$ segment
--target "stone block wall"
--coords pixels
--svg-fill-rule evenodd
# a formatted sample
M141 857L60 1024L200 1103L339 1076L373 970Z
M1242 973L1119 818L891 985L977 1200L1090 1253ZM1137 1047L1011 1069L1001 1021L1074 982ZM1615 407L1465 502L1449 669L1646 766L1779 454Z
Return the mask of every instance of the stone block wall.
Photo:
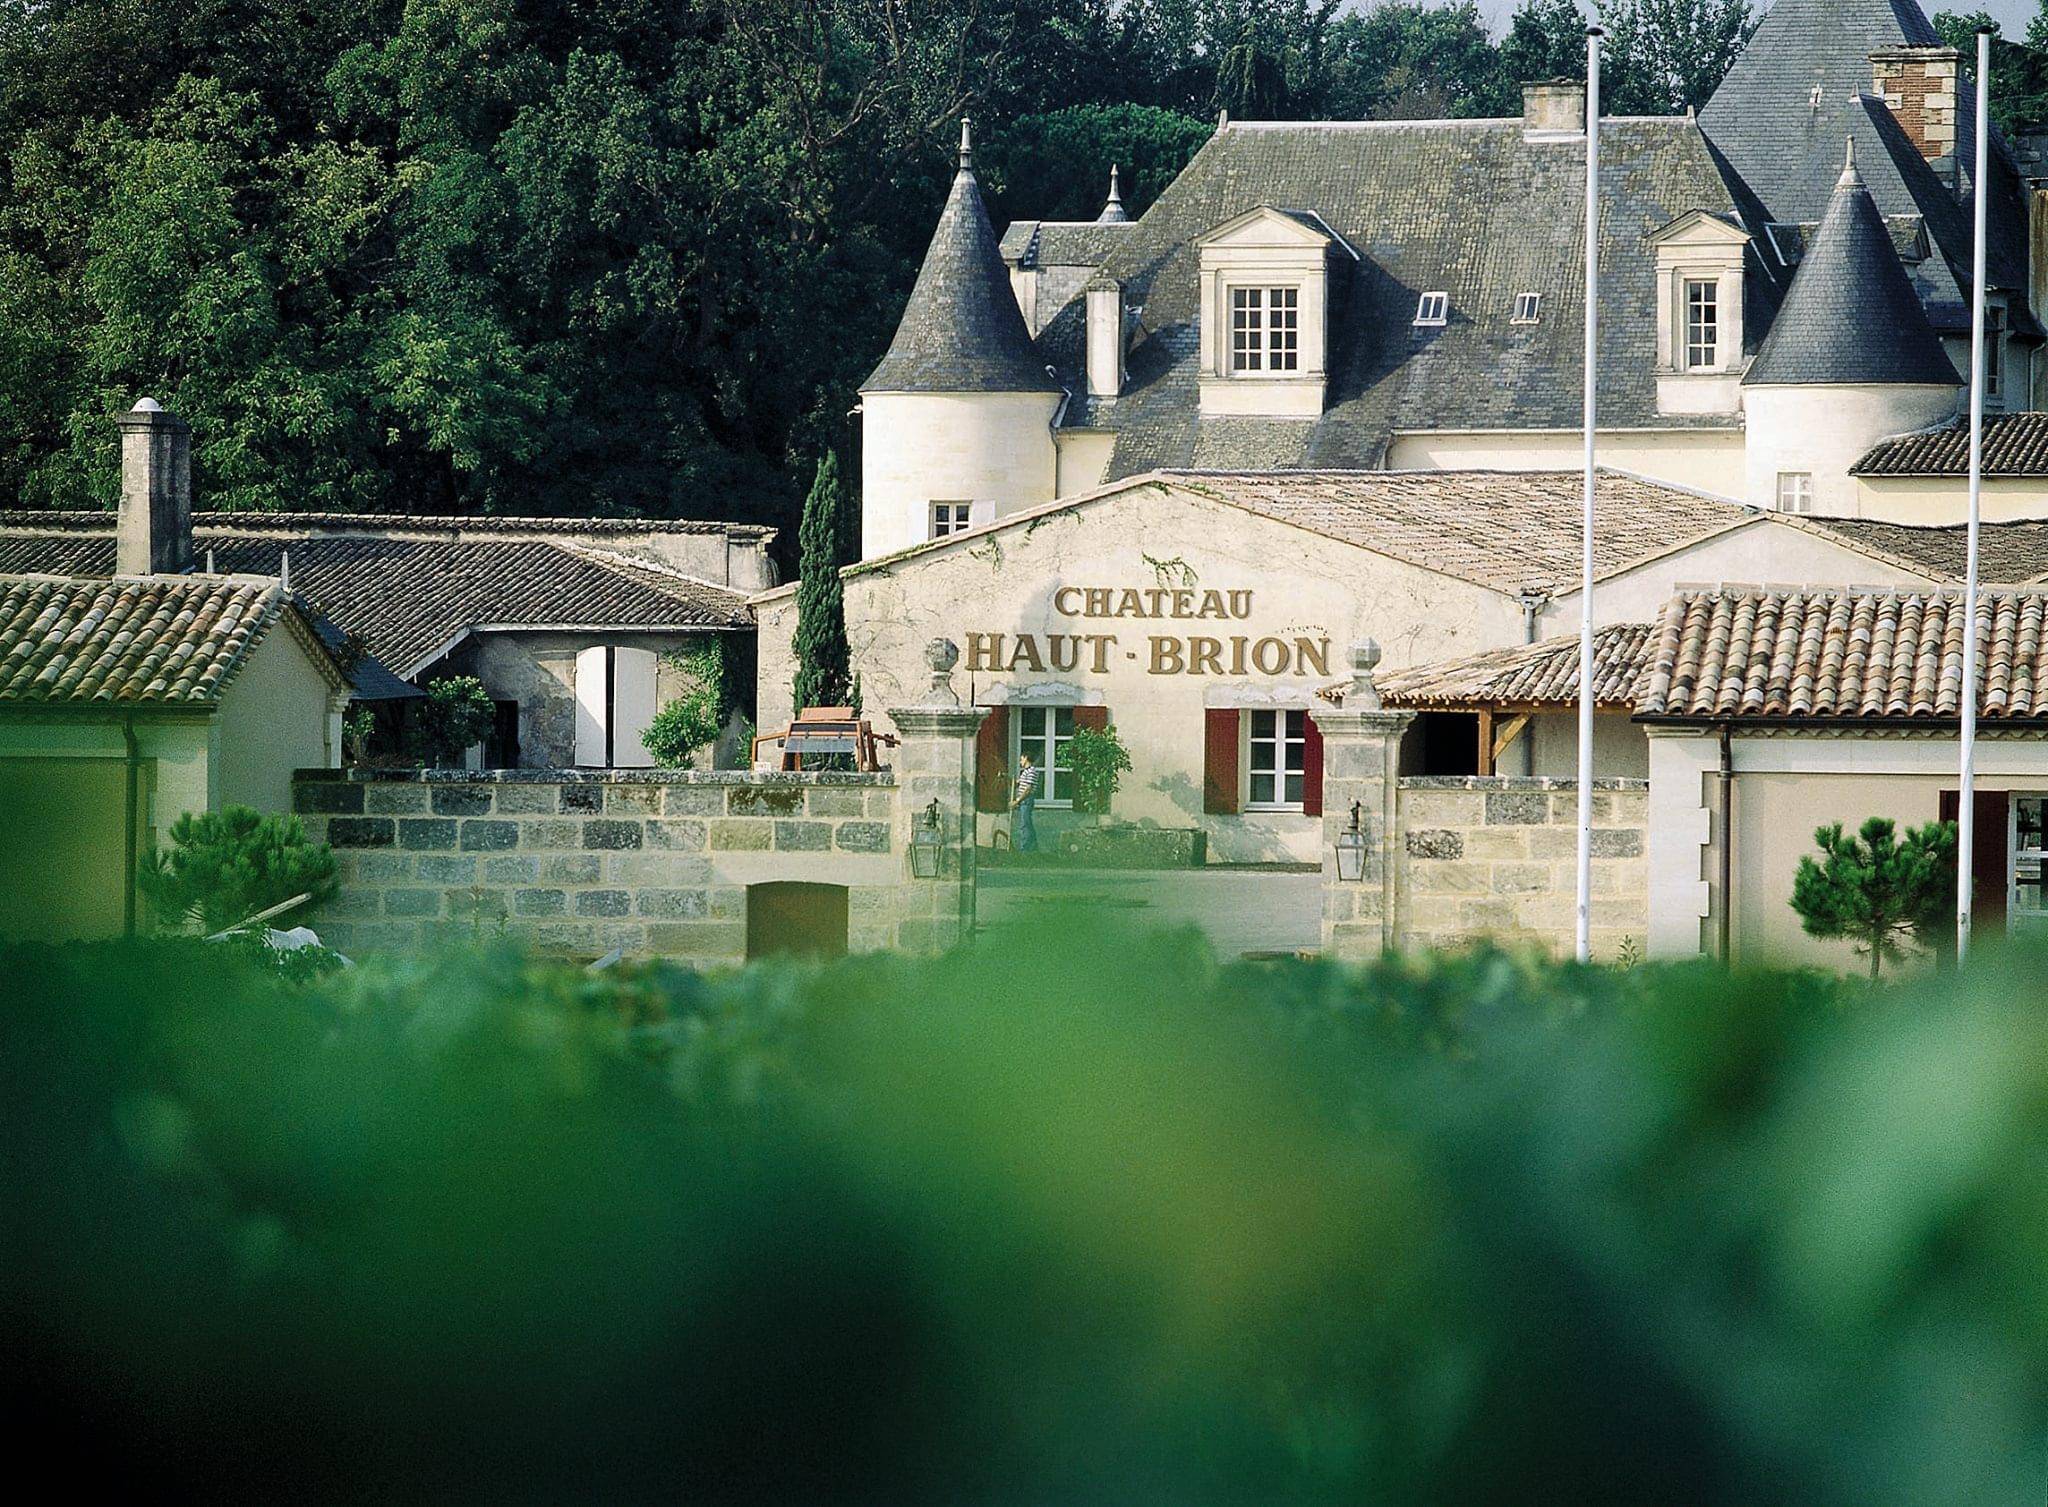
M1578 789L1576 780L1526 777L1409 777L1398 780L1394 849L1398 945L1403 949L1454 949L1486 938L1511 947L1535 946L1558 956L1570 956L1575 934ZM1604 778L1595 782L1593 801L1592 945L1596 961L1646 954L1648 922L1647 824L1648 781Z
M312 837L331 843L338 863L340 892L307 918L326 942L346 952L413 948L445 930L512 930L546 951L593 958L613 949L710 965L738 964L747 954L747 887L781 879L840 885L848 890L848 950L933 946L936 885L911 879L895 775L618 770L372 771L306 770L294 782L294 805Z

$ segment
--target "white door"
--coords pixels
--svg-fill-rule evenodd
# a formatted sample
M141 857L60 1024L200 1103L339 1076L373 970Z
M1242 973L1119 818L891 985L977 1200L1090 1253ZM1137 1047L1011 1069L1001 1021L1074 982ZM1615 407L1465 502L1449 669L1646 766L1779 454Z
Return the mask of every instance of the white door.
M599 646L578 651L575 678L575 763L581 767L604 767L608 761L607 730L610 696L610 650Z
M658 660L655 652L634 648L614 648L611 717L611 760L615 767L652 768L654 761L641 740L657 711L656 681Z

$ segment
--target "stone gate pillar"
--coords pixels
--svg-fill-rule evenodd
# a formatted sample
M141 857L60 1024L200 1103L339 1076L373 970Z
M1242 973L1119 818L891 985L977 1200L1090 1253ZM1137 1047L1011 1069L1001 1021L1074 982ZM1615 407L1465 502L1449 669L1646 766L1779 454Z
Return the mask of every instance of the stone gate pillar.
M950 639L931 639L924 652L932 679L921 704L888 709L900 740L893 762L897 777L896 846L903 863L897 936L900 949L932 954L972 940L976 914L975 740L988 710L961 704L950 679L960 651ZM918 824L931 810L936 801L941 847L939 877L921 880L913 876L911 849Z
M1382 653L1376 642L1367 639L1351 649L1352 678L1342 708L1321 708L1310 712L1323 738L1322 947L1326 957L1373 958L1396 943L1395 857L1390 848L1397 834L1398 755L1401 738L1416 714L1384 709L1372 675ZM1355 882L1338 877L1336 841L1351 825L1355 805L1364 839L1364 876Z

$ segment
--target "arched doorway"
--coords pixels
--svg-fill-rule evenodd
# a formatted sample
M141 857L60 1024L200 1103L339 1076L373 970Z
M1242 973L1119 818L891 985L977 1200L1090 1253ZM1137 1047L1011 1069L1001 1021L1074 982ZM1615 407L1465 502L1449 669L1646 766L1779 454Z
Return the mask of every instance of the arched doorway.
M747 958L752 959L778 955L823 958L843 957L848 951L848 892L845 886L805 882L785 881L754 884L747 888Z

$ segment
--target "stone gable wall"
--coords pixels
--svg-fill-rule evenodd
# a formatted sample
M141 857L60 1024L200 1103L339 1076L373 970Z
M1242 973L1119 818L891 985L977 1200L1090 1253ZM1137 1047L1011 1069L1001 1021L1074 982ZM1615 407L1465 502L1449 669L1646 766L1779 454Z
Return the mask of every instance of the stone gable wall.
M313 839L330 842L338 863L340 892L307 918L325 941L343 951L402 950L421 946L443 931L512 931L544 951L593 958L613 950L709 965L738 964L747 954L747 886L782 879L847 887L849 951L945 946L937 884L909 878L907 835L895 775L614 770L384 771L305 770L294 781L294 805Z
M1407 777L1399 780L1393 849L1398 944L1403 950L1459 948L1486 938L1510 947L1535 945L1555 955L1570 956L1575 936L1578 782L1568 779L1517 777ZM1592 944L1596 960L1645 955L1648 929L1647 780L1596 780L1593 798Z

